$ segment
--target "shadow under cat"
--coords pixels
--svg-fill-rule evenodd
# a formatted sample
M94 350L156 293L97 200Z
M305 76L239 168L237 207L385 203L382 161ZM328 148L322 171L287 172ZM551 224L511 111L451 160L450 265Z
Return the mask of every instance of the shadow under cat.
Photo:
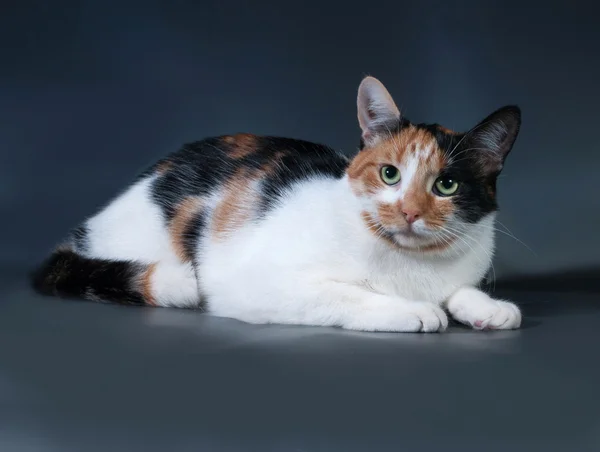
M526 327L528 323L527 319L538 317L544 317L591 313L600 311L600 268L591 268L552 273L543 275L512 278L497 282L494 289L492 284L481 285L483 289L488 291L498 298L506 298L516 301L522 309L525 321L523 326Z

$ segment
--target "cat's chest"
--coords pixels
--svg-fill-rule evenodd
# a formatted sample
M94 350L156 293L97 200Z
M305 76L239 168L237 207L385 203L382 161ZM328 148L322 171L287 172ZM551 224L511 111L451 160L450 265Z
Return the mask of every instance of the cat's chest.
M428 301L440 303L446 299L459 287L465 284L468 278L460 269L448 262L419 262L409 259L391 259L383 261L372 261L367 271L367 281L376 291L417 301Z

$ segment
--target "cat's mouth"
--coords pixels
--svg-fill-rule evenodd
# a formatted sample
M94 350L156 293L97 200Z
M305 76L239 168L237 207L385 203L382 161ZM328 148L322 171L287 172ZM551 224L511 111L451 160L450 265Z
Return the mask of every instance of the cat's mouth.
M379 228L380 236L397 246L404 249L419 250L427 248L434 244L435 240L432 236L416 229L412 227L394 228L385 228L382 224Z
M438 232L409 224L395 226L385 225L377 218L367 214L362 215L370 230L377 236L383 239L398 248L411 251L422 252L440 251L449 247L454 240L449 238L444 234L440 236Z
M418 227L412 224L405 224L401 226L386 226L382 225L389 233L395 236L402 238L425 241L432 239L432 232L422 226Z
M400 236L411 237L423 237L423 234L416 231L410 224L405 227L397 231L396 234L399 234Z
M432 240L423 234L418 232L413 229L405 229L396 232L393 234L394 238L400 245L409 246L415 246L415 247L428 244Z
M399 248L412 251L423 252L430 252L441 251L450 247L454 239L449 239L441 240L434 235L426 234L421 233L412 229L406 230L392 234L393 240Z
M423 231L410 225L400 228L396 228L387 231L387 239L393 241L395 245L402 249L421 252L428 252L439 251L449 248L454 241L454 237L445 237L442 239L435 231L427 230Z

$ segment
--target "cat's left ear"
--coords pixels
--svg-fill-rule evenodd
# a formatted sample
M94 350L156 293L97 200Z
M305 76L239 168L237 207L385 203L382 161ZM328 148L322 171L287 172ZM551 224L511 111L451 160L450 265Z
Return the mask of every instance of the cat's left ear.
M400 112L390 94L383 84L375 78L369 76L363 79L359 87L357 99L358 119L362 132L362 138L366 145L374 145L380 137L396 127L400 119Z
M489 174L498 173L502 170L505 160L512 148L519 132L521 123L521 111L519 107L515 106L506 106L495 111L477 125L466 134L465 146L475 152L482 167L483 171Z

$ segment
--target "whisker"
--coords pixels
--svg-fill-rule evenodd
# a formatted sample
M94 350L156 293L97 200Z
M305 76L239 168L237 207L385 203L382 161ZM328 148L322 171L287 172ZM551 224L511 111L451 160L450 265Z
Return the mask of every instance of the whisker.
M442 243L445 247L446 248L450 248L452 245L452 237L445 234L444 230L440 230L441 235L438 237L437 233L434 237L435 238L437 244L437 239L439 238ZM463 251L462 248L461 251Z
M452 233L447 230L443 229L439 231L439 232L445 236L448 240L452 240L461 239L457 234ZM468 250L467 250L462 247L460 247L460 251L463 252L463 255L467 255L466 254ZM462 239L463 243L467 243L463 240ZM461 243L457 243L458 246Z
M509 231L505 231L501 229L497 228L492 225L486 225L482 224L478 225L478 227L485 228L501 233L513 239L518 243L522 245L537 257L538 257L538 255L534 250L521 240L516 237L508 228L497 220L495 221L508 230Z
M446 232L453 234L457 238L461 239L470 248L481 263L485 264L477 254L474 248L466 241L465 237L471 238L467 236L462 236L462 231L458 229L453 228L449 226L445 227ZM479 241L475 240L474 239L474 243L479 246L488 258L488 263L492 271L493 277L492 276L493 284L493 289L495 290L496 279L496 275L495 268L493 264L493 257L483 246Z
M489 149L485 148L476 147L473 147L465 149L459 151L459 152L454 155L450 156L449 159L452 163L455 163L468 159L468 156L462 158L457 160L456 157L458 157L461 155L473 150L478 150L491 152Z

